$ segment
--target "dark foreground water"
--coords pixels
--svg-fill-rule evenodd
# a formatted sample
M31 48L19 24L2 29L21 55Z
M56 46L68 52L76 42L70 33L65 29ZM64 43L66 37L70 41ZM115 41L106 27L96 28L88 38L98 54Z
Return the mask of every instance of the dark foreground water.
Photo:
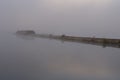
M120 80L120 48L112 48L108 47L104 48L100 46L98 46L86 44L79 43L65 42L54 40L37 38L25 37L20 37L8 32L0 32L0 80Z

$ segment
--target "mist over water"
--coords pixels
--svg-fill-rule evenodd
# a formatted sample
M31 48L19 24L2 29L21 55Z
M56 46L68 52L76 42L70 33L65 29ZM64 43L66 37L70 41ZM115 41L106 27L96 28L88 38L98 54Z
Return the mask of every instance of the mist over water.
M120 38L119 32L120 28L120 15L119 17L120 11L120 0L0 0L0 80L67 80L65 79L74 80L120 80L120 48L109 48L111 47L104 48L100 46L91 45L79 43L64 42L55 40L34 38L27 37L18 37L13 34L18 30L34 30L38 33L59 34L63 34L77 36L85 36L92 37L90 36L109 38Z
M119 33L119 28L120 30L119 24L120 26L119 20L120 22L120 15L119 17L120 12L119 7L120 1L118 0L73 0L75 1L71 0L10 0L12 1L6 0L1 0L0 3L0 13L1 11L0 18L1 16L0 21L1 29L4 30L9 30L14 31L20 29L31 29L36 30L42 33L64 34L72 35L85 36L92 36L94 35L100 37L109 37L120 38Z

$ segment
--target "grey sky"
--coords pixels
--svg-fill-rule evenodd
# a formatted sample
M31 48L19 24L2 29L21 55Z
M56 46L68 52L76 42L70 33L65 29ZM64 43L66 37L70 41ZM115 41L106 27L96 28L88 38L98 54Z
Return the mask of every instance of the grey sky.
M119 17L120 11L120 1L118 0L0 0L0 30L10 30L14 31L20 29L31 29L36 30L42 33L44 32L45 33L62 34L86 36L91 36L95 35L99 37L118 37L120 38L119 34L120 26L119 28L120 22L120 15Z

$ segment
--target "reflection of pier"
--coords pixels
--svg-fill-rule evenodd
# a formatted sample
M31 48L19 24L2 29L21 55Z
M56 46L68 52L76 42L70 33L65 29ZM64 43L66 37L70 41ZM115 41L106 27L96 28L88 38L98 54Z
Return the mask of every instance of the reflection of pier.
M16 32L16 34L24 36L29 36L39 38L47 38L59 40L73 42L83 43L97 45L105 47L110 46L108 47L113 47L120 48L120 39L114 39L102 38L88 37L77 37L73 36L59 35L45 34L37 34L33 31L20 31L20 33L18 32Z

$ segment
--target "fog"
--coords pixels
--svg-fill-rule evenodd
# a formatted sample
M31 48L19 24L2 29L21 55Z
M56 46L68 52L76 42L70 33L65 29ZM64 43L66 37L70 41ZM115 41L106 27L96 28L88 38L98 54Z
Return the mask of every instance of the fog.
M111 37L120 38L119 33L119 28L120 30L119 24L120 26L119 20L120 22L120 15L119 17L120 11L119 9L120 5L120 1L118 0L0 0L0 29L5 30L12 30L12 31L20 29L31 29L36 30L43 33L64 34L73 35L88 36L92 36L94 35L100 37Z
M101 46L91 45L79 43L66 42L49 39L34 38L25 37L19 38L19 36L12 35L18 30L34 30L38 33L45 33L57 35L57 34L61 34L77 36L87 36L92 37L90 36L109 38L120 38L120 26L119 28L120 22L120 15L119 17L120 11L120 0L0 0L0 66L1 64L0 71L0 80L21 80L19 79L26 80L59 80L67 80L65 79L74 80L78 80L82 79L87 80L119 80L120 72L120 57L120 52L119 48L112 48L108 47L104 48Z

